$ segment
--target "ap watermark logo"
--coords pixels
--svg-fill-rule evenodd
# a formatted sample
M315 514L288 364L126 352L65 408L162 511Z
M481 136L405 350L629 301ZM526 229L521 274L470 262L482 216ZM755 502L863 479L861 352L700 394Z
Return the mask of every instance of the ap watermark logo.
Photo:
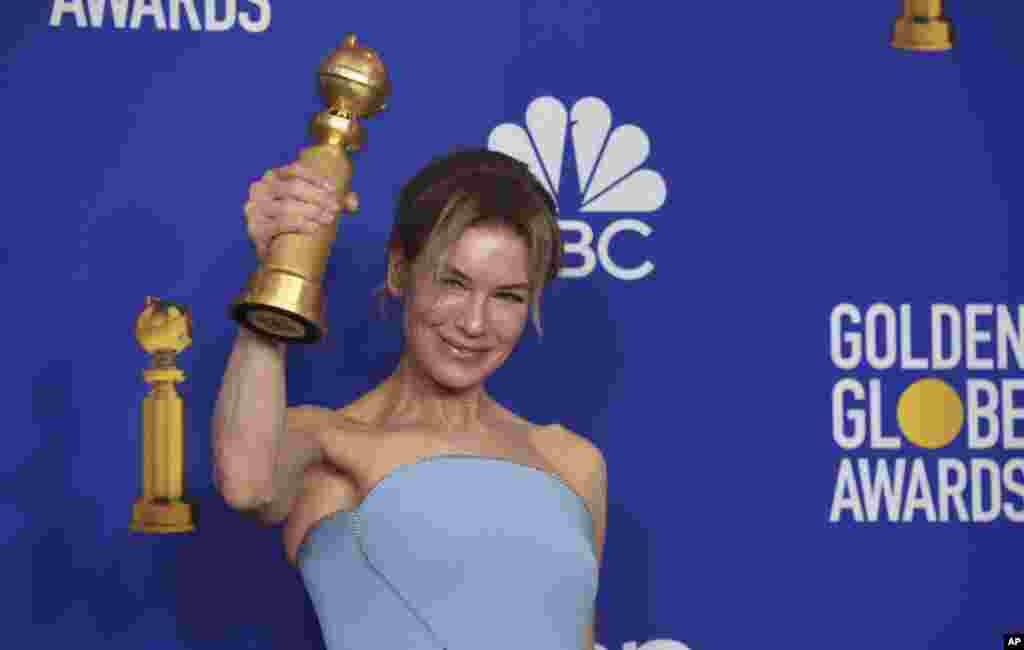
M658 172L643 167L650 153L651 145L647 134L637 126L629 124L612 127L612 114L607 104L596 96L579 99L569 111L559 99L547 96L534 99L526 109L525 127L511 123L500 124L489 134L488 147L512 156L528 164L532 172L555 196L559 211L561 230L577 232L578 239L564 242L564 253L580 256L582 263L577 266L564 265L560 277L578 278L590 275L598 264L610 275L621 280L639 280L653 273L654 264L649 258L636 265L626 266L616 261L612 251L613 241L621 234L632 233L648 239L654 230L640 215L616 218L606 225L596 238L591 222L598 213L649 213L657 211L667 199L666 182ZM575 161L574 171L578 182L578 193L566 189L563 184L563 170L570 140ZM591 219L565 218L579 213Z

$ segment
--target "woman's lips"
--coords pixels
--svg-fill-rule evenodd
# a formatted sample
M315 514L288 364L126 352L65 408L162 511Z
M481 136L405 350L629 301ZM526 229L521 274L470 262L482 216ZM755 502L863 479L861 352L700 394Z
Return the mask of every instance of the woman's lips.
M461 359L472 359L481 355L485 351L482 349L464 346L459 345L443 337L441 337L450 354Z

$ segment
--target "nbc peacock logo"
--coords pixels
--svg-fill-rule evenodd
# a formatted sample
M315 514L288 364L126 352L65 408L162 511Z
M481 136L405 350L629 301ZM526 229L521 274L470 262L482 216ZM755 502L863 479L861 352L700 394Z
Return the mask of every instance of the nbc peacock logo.
M667 194L665 181L658 172L643 167L652 149L647 134L638 126L627 124L612 128L612 112L604 101L595 97L581 98L568 110L559 99L546 96L534 99L527 107L524 126L512 123L499 124L489 135L488 148L508 154L526 163L532 172L551 192L558 204L560 230L576 232L578 239L564 242L564 252L583 260L577 267L564 264L559 276L569 278L587 277L599 265L612 277L629 281L645 278L653 272L654 264L649 258L633 264L613 255L615 238L624 233L637 234L646 239L652 235L654 229L636 213L654 213L664 204ZM604 213L614 215L595 240L595 227ZM563 182L563 177L575 173L579 188ZM571 127L571 148L566 147ZM571 218L578 213L588 218ZM573 166L567 154L576 162Z

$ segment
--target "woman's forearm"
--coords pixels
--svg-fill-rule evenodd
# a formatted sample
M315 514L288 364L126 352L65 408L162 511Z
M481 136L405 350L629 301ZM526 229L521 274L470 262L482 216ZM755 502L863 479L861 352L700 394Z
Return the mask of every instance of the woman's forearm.
M226 369L216 405L213 422L214 481L228 505L240 510L256 510L267 506L275 497L275 472L286 433L286 345L252 332L240 326Z

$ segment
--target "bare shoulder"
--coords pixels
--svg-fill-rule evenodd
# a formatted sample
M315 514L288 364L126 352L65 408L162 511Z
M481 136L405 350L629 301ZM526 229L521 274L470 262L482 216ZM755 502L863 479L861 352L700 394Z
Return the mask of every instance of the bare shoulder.
M603 453L592 441L560 424L554 424L541 428L538 443L547 448L547 452L554 458L559 460L561 468L572 473L581 479L593 480L606 474L606 465Z
M529 431L529 437L532 447L537 450L557 473L564 478L582 494L586 491L596 493L602 491L606 473L604 455L598 447L586 437L560 424L537 425L499 405L501 416L515 427Z
M558 468L586 503L594 524L596 554L599 564L603 555L608 503L607 498L607 466L603 453L593 442L561 425L556 424L543 428L551 443L561 450Z

